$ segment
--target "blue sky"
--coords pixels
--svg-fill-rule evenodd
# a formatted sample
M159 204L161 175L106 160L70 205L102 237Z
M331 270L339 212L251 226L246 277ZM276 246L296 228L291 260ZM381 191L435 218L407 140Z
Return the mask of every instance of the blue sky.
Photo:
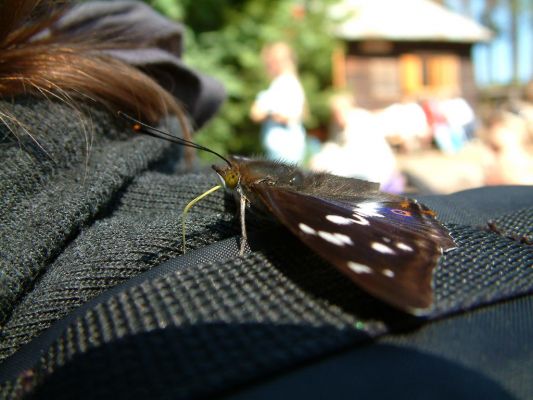
M511 13L508 5L510 0L500 0L493 17L495 23L499 30L491 43L474 45L473 56L476 79L479 85L484 86L492 84L506 84L511 82L512 76L511 28ZM533 0L518 0L523 10L520 14L518 23L519 43L519 80L523 83L533 79ZM446 0L446 4L453 10L464 14L468 13L479 22L486 0L470 0L470 10L463 10L463 0ZM492 51L492 63L491 59L489 50Z

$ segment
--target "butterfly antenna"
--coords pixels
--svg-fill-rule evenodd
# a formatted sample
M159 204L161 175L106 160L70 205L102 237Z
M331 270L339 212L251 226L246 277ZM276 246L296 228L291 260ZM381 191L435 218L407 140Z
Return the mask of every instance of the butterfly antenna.
M151 126L136 119L125 113L121 111L118 111L118 115L123 118L128 120L133 123L133 130L137 132L142 133L149 136L165 140L188 147L194 148L200 150L213 154L223 160L231 167L231 164L229 160L220 154L211 149L193 142L173 135L169 133Z

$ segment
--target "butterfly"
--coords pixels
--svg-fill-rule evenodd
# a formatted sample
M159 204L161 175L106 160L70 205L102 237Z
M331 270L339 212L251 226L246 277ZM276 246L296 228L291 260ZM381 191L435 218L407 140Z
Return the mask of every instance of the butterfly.
M341 177L326 173L309 172L285 163L234 156L227 158L210 149L149 126L122 113L122 116L134 122L134 130L145 134L209 152L218 156L226 165L212 167L221 179L222 186L236 194L240 204L240 216L242 233L241 253L246 242L245 214L247 209L275 218L313 251L339 270L369 294L400 310L415 315L425 315L431 310L433 299L432 283L434 270L443 252L457 247L446 228L436 219L436 213L413 199L385 193L379 191L379 184L358 179Z

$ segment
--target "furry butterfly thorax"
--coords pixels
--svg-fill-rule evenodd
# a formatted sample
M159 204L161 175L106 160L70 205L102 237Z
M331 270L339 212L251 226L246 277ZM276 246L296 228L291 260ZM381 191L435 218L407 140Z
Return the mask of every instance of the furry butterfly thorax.
M242 231L241 251L247 239L245 221L246 209L252 208L277 220L313 251L339 270L366 292L396 308L413 315L425 315L432 310L433 298L433 273L443 252L455 248L455 243L445 227L436 219L436 213L414 199L380 192L379 184L358 179L341 177L326 173L309 172L292 165L281 162L232 156L227 158L210 149L149 126L122 113L121 116L133 122L135 131L214 154L225 162L225 166L213 166L225 189L236 192L240 205L240 216Z

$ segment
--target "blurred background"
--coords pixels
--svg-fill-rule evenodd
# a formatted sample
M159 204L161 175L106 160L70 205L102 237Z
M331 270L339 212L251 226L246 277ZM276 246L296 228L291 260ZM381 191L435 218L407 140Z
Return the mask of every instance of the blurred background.
M307 168L378 181L386 191L399 192L445 193L479 186L498 184L533 184L533 0L287 0L274 2L269 0L145 0L153 7L170 18L183 22L187 27L185 61L192 66L219 79L226 87L228 98L217 117L197 134L196 141L221 153L264 155L260 124L251 120L250 110L258 95L267 89L272 79L265 65L264 46L276 42L286 43L294 52L298 78L305 92L304 124L306 135L305 155L300 163Z

